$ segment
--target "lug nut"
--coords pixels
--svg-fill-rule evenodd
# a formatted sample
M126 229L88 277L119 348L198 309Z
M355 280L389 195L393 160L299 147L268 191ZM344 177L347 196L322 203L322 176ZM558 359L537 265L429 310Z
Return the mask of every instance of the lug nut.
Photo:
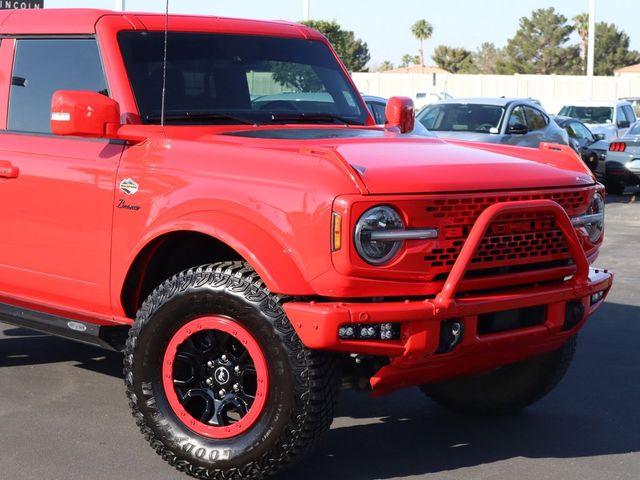
M234 368L234 372L237 374L239 374L241 370L240 371L240 366L236 365Z
M221 389L218 393L220 397L224 397L226 395L226 391L223 389Z
M213 385L214 381L214 379L210 377L206 379L205 383L209 386Z
M238 383L235 383L233 386L233 390L236 392L238 392L240 389L240 387Z
M221 357L221 360L224 362L226 362L228 358L227 357L227 356L223 354Z
M215 364L214 363L213 361L209 360L206 365L207 365L208 368L213 368Z

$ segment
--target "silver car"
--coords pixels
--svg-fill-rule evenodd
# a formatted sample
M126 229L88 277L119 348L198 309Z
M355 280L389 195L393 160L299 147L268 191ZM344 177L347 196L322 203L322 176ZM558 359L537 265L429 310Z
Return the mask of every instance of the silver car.
M611 141L623 137L627 132L631 125L637 121L636 116L631 104L627 101L586 101L563 106L558 113L559 116L565 116L577 119L584 123L590 130L593 134L604 134L604 140Z
M627 185L636 185L640 184L640 122L638 122L621 138L610 143L609 148L606 154L605 167L606 174L605 183L608 192L614 194L622 194Z
M417 116L417 120L430 131L441 137L462 140L515 145L537 148L541 142L568 144L568 134L552 120L535 100L526 98L501 98L458 98L439 101L424 108Z

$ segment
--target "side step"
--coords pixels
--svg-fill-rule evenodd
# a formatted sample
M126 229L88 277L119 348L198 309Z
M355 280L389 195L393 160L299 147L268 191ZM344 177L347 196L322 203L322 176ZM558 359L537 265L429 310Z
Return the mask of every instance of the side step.
M117 325L113 326L102 326L70 319L55 315L6 304L0 302L0 321L16 326L35 330L45 333L78 341L111 350L120 351L124 350L125 343L128 335L129 327Z

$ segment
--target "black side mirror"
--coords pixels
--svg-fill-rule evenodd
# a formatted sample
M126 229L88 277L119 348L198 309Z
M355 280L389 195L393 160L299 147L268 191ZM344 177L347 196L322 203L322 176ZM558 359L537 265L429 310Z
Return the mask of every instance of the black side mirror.
M630 126L630 122L627 120L620 120L617 124L618 128L629 128Z
M527 126L523 124L517 123L510 126L509 127L507 133L512 134L524 134L528 133L529 130Z

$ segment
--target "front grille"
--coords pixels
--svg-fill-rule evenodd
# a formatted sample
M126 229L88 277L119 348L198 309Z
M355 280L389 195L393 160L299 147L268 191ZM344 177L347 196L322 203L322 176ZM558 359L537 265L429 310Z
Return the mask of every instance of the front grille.
M424 256L425 268L436 278L448 273L455 262L475 221L484 210L495 203L543 199L550 199L557 202L571 215L576 215L584 211L589 201L589 190L574 190L574 191L485 195L474 195L435 197L424 200L424 212L441 233L440 239ZM469 266L469 271L497 269L522 265L541 264L540 269L550 262L565 261L570 258L569 250L563 235L552 216L544 213L533 212L522 214L507 214L497 217L489 228Z

